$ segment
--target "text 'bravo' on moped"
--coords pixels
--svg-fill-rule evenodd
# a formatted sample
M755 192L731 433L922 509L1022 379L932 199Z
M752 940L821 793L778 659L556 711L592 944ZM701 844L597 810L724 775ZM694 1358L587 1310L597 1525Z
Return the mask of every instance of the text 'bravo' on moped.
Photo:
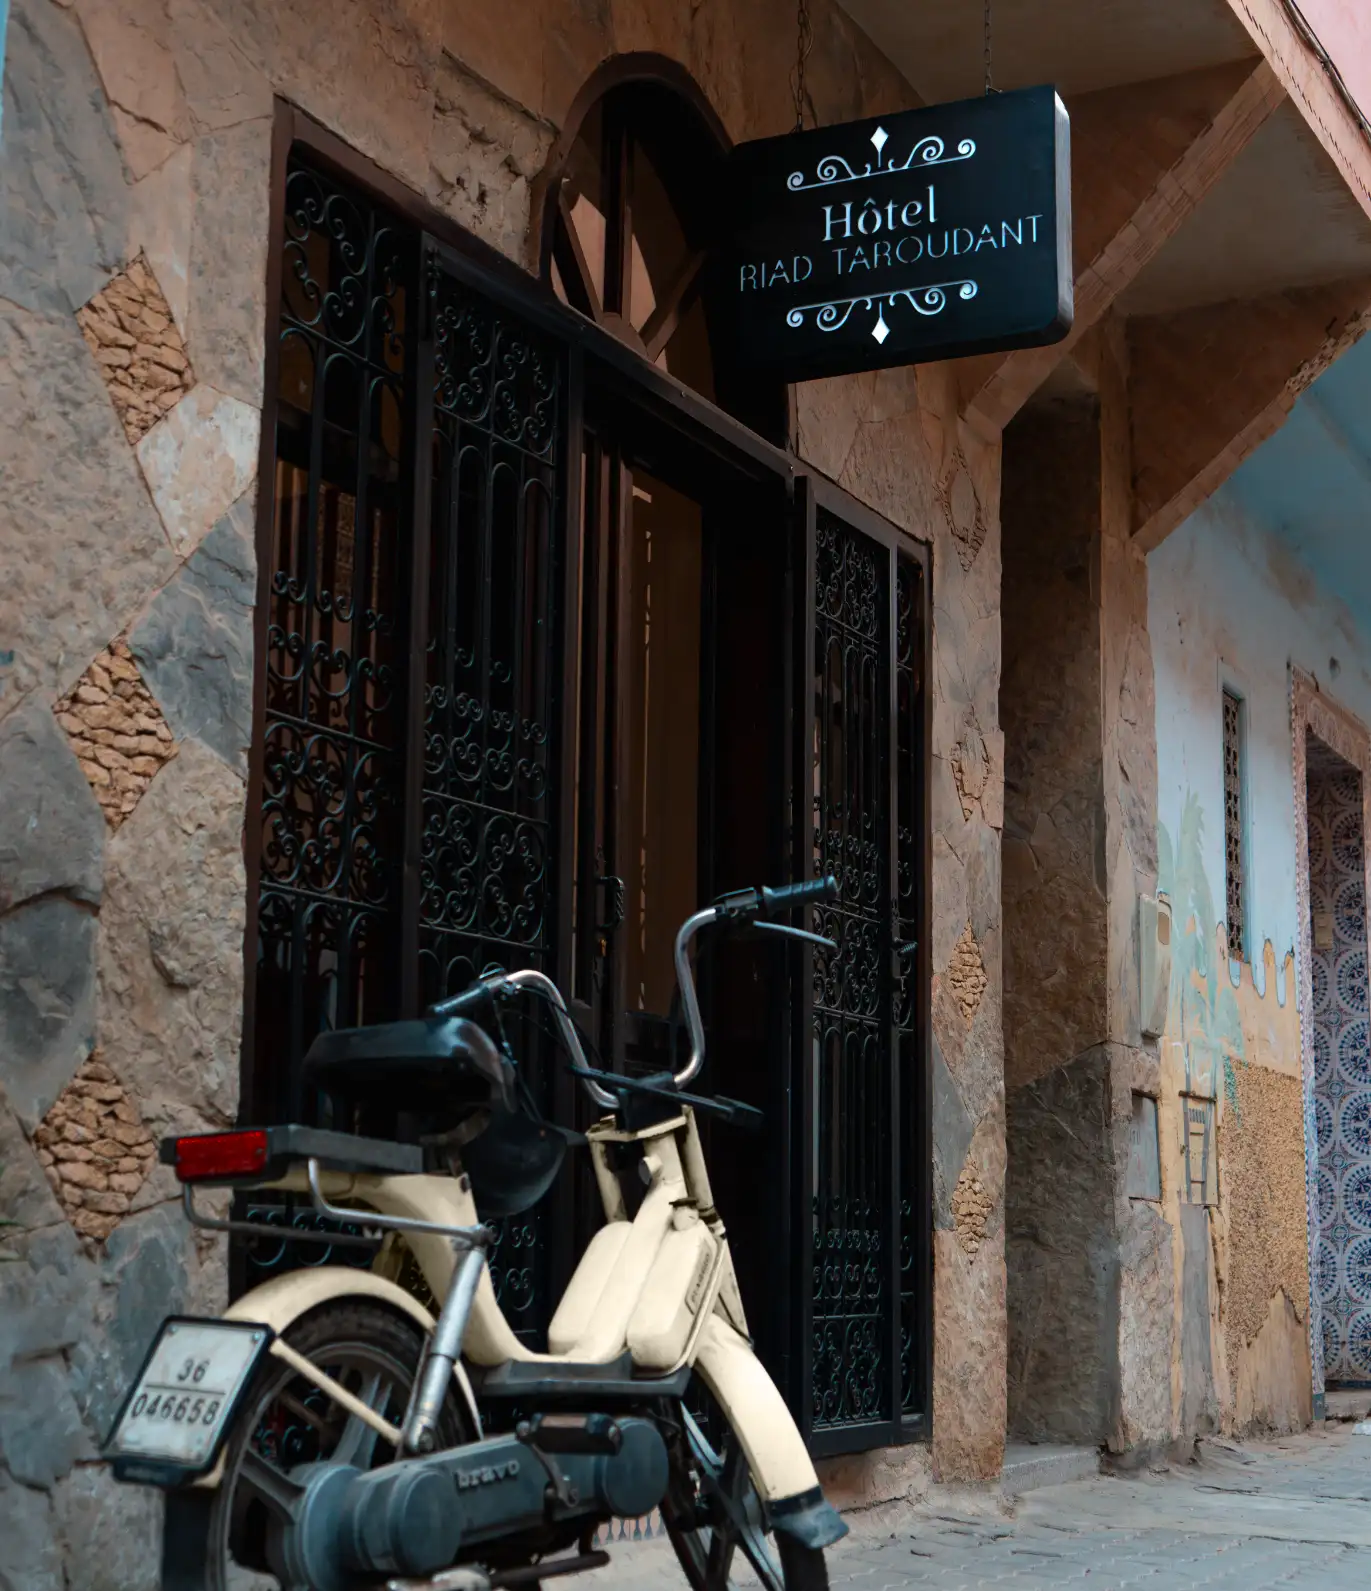
M354 1107L400 1098L425 1125L413 1144L289 1125L169 1140L164 1146L196 1225L281 1238L281 1228L217 1218L196 1204L195 1190L216 1187L307 1194L317 1215L345 1225L318 1238L371 1246L371 1267L320 1266L278 1275L242 1297L219 1319L168 1318L127 1395L105 1449L118 1479L167 1489L162 1591L363 1591L484 1591L539 1583L606 1563L593 1541L604 1522L660 1511L687 1582L698 1591L725 1591L740 1551L767 1591L826 1591L824 1549L845 1534L783 1399L753 1351L723 1221L714 1203L697 1120L706 1114L748 1126L762 1119L751 1107L685 1092L704 1064L705 1039L689 956L695 935L715 925L830 942L779 920L785 912L837 896L832 879L725 896L681 925L674 960L692 1053L681 1072L638 1079L592 1069L558 987L540 971L493 972L417 1020L321 1034L304 1060L309 1085ZM587 1245L548 1328L548 1352L530 1350L505 1321L488 1272L489 1221L528 1210L553 1184L571 1135L538 1118L505 1036L501 1012L529 999L545 1001L574 1072L603 1115L585 1134L606 1222Z

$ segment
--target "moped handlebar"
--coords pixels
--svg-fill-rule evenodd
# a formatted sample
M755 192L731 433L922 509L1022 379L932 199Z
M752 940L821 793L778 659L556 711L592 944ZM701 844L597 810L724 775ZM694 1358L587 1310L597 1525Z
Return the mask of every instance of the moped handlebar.
M706 1041L689 954L690 943L702 929L717 923L747 926L807 941L832 950L839 948L832 940L775 920L798 908L839 898L836 878L831 877L773 888L748 889L729 894L686 919L677 933L674 950L675 968L691 1045L690 1057L684 1068L673 1076L676 1088L685 1088L699 1072L705 1057ZM549 977L533 968L488 974L467 989L430 1007L434 1016L465 1015L477 1018L503 994L526 989L541 995L551 1007L573 1069L594 1102L602 1108L615 1109L619 1100L595 1080L600 1075L588 1066L581 1040L559 989Z
M775 917L804 905L837 899L839 891L836 879L831 875L822 879L774 888L747 889L720 897L719 901L688 918L679 931L675 945L675 967L691 1043L691 1055L686 1065L674 1078L677 1088L688 1086L703 1066L706 1041L689 956L689 944L702 928L717 922L754 926L837 950L832 940L774 921Z

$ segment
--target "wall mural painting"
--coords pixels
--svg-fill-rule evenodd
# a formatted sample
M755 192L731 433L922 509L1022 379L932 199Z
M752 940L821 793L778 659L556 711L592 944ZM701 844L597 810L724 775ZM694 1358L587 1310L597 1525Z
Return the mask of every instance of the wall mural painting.
M1184 1093L1215 1100L1221 1090L1230 1109L1238 1111L1235 1059L1245 1055L1243 1029L1237 995L1224 963L1222 929L1204 863L1205 830L1203 810L1196 794L1187 792L1174 844L1167 827L1158 823L1158 888L1170 897L1175 926L1167 1037L1181 1045Z

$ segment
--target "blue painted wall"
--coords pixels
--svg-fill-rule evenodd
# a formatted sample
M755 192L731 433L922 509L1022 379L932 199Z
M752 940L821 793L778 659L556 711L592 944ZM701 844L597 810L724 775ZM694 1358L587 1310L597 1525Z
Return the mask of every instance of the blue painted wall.
M1271 940L1279 965L1296 944L1295 847L1288 670L1291 663L1313 675L1336 700L1371 726L1371 343L1371 338L1351 350L1300 400L1285 427L1237 471L1233 478L1149 557L1149 623L1156 669L1159 819L1166 841L1176 842L1188 799L1201 808L1203 860L1218 917L1223 914L1224 862L1221 690L1226 677L1247 702L1248 859L1249 933L1260 987L1262 943Z
M1288 674L1290 662L1308 672L1363 721L1371 724L1371 640L1347 606L1318 583L1284 540L1247 513L1240 493L1225 487L1149 558L1149 622L1156 674L1159 821L1173 844L1180 835L1187 800L1198 801L1202 826L1202 855L1218 918L1223 914L1224 846L1221 693L1225 678L1245 699L1248 808L1248 926L1260 988L1260 948L1269 939L1280 963L1296 944L1296 864ZM1331 678L1330 658L1338 659L1339 672Z

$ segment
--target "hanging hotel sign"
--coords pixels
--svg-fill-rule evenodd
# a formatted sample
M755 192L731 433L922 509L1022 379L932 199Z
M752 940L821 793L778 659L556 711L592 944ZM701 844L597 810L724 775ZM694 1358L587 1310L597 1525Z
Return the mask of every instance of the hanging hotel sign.
M733 225L723 284L735 310L740 357L790 381L1052 343L1067 335L1073 312L1068 114L1051 86L1003 93L744 144L733 151Z

